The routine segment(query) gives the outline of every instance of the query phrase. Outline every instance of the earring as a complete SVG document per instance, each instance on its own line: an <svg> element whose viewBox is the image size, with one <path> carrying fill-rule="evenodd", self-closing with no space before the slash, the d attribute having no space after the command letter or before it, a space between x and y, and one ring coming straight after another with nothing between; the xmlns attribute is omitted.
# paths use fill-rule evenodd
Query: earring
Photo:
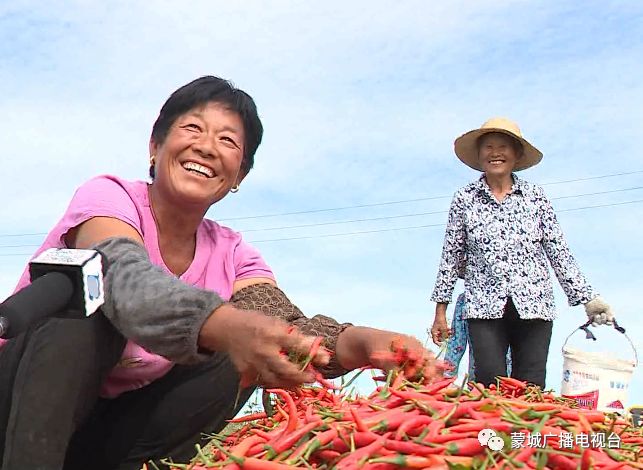
<svg viewBox="0 0 643 470"><path fill-rule="evenodd" d="M236 184L230 188L230 192L235 193L237 193L239 190L239 186L240 185Z"/></svg>
<svg viewBox="0 0 643 470"><path fill-rule="evenodd" d="M155 178L155 155L151 155L153 156L150 156L150 165L148 173L151 179L154 180Z"/></svg>

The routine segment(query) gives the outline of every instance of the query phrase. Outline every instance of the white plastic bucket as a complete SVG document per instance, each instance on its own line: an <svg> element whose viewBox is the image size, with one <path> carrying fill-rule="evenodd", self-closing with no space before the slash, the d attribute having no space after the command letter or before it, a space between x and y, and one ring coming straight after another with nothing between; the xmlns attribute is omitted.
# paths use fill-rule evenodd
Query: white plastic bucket
<svg viewBox="0 0 643 470"><path fill-rule="evenodd" d="M629 387L632 375L638 364L636 349L623 329L615 324L615 328L627 338L634 354L634 360L629 360L618 358L611 354L584 351L566 346L567 342L574 333L579 329L585 330L588 334L588 338L597 340L587 329L588 323L571 332L562 347L563 360L563 376L561 390L561 396L575 399L581 408L592 409L607 412L625 413Z"/></svg>

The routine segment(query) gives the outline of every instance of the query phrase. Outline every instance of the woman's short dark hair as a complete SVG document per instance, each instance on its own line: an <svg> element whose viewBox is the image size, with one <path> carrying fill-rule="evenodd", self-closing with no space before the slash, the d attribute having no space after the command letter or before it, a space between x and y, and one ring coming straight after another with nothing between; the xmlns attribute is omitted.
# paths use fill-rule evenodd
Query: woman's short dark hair
<svg viewBox="0 0 643 470"><path fill-rule="evenodd" d="M240 116L243 123L245 138L244 146L245 150L241 166L242 174L247 174L253 166L255 153L262 140L263 128L255 103L251 96L234 86L230 81L214 76L203 76L179 88L171 94L162 107L152 129L152 140L159 145L163 144L171 127L180 116L196 108L212 103L218 103L235 112ZM154 167L150 166L150 177L154 179Z"/></svg>

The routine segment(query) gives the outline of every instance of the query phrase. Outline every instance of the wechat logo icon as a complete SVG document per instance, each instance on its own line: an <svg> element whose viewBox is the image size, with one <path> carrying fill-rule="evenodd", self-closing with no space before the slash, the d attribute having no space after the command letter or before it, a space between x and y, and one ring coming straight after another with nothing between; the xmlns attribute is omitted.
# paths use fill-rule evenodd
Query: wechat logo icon
<svg viewBox="0 0 643 470"><path fill-rule="evenodd" d="M502 438L496 435L496 432L491 429L482 429L478 434L478 440L480 444L484 447L488 447L491 451L501 451L504 447L504 442Z"/></svg>

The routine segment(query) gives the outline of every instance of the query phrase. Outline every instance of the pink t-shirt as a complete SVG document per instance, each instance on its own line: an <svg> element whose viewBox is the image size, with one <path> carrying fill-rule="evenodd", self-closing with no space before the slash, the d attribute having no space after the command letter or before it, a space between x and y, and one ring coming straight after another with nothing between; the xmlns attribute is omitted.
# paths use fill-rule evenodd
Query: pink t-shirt
<svg viewBox="0 0 643 470"><path fill-rule="evenodd" d="M125 222L137 230L143 240L151 261L170 273L163 260L159 248L156 226L150 206L147 183L140 181L130 182L114 176L104 175L89 180L77 190L62 218L49 234L34 256L49 248L65 246L64 238L69 230L94 217L113 217ZM233 285L236 280L259 277L275 279L272 272L256 249L243 241L240 234L209 219L204 219L197 229L195 256L190 266L180 279L190 285L215 291L225 300L229 300L233 291ZM124 392L142 387L166 374L174 364L165 358L147 351L133 342L128 341L121 360L106 379L100 394L107 398L115 397ZM23 288L30 283L28 268L26 268L15 290Z"/></svg>

